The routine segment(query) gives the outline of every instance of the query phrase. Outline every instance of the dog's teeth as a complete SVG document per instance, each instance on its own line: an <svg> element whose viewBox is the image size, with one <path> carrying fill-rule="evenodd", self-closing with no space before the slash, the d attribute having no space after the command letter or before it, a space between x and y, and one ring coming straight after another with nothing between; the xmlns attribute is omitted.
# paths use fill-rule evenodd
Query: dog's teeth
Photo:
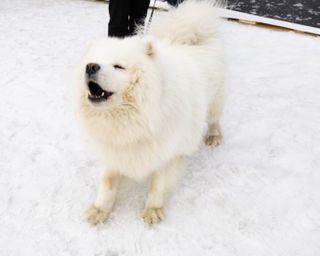
<svg viewBox="0 0 320 256"><path fill-rule="evenodd" d="M105 93L103 91L101 95L103 97Z"/></svg>

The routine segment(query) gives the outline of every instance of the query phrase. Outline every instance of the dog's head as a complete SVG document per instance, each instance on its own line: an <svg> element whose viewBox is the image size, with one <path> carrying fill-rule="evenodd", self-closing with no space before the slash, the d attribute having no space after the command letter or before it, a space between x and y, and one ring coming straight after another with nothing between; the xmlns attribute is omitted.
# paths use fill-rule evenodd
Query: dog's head
<svg viewBox="0 0 320 256"><path fill-rule="evenodd" d="M110 38L94 42L89 46L88 51L83 60L77 75L80 80L81 88L76 88L81 91L82 103L99 112L111 112L122 111L130 109L138 111L142 103L154 94L156 88L150 88L158 80L153 78L158 74L154 60L155 54L154 50L155 44L152 38L141 38L137 36L132 38L120 39Z"/></svg>

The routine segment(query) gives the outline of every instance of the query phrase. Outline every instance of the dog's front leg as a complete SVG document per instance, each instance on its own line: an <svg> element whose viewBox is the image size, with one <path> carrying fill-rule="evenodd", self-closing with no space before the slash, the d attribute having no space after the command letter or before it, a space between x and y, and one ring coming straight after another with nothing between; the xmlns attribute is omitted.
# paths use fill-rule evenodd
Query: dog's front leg
<svg viewBox="0 0 320 256"><path fill-rule="evenodd" d="M106 221L112 209L113 205L115 201L117 190L120 180L120 175L113 172L104 172L101 177L100 182L98 194L94 203L86 212L87 221L93 225Z"/></svg>
<svg viewBox="0 0 320 256"><path fill-rule="evenodd" d="M163 210L166 199L178 182L185 164L185 160L184 157L177 157L166 165L161 169L152 175L150 187L147 200L142 215L143 219L146 223L151 225L159 222L163 219L164 215Z"/></svg>

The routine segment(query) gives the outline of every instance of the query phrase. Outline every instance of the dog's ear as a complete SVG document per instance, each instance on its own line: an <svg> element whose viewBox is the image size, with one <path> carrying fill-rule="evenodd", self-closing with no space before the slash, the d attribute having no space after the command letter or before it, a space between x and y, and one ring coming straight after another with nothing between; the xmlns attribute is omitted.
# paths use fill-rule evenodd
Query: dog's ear
<svg viewBox="0 0 320 256"><path fill-rule="evenodd" d="M146 54L150 57L154 57L154 56L156 52L156 43L153 37L149 36L147 36L142 40L144 41L144 45Z"/></svg>

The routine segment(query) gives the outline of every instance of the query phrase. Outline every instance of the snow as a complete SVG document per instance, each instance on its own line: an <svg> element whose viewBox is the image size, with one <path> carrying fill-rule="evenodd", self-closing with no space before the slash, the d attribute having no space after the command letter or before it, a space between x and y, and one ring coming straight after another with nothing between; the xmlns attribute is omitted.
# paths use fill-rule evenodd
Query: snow
<svg viewBox="0 0 320 256"><path fill-rule="evenodd" d="M114 211L106 224L94 228L84 221L83 213L93 200L97 189L100 166L73 113L70 101L70 91L73 68L80 58L88 41L107 35L107 5L99 2L75 0L14 0L2 0L0 4L0 54L1 60L0 79L0 206L0 255L6 256L31 255L96 256L137 255L192 255L247 256L251 255L318 256L320 249L320 71L320 38L293 33L275 31L224 21L220 30L224 33L229 70L228 83L228 100L222 122L225 141L220 147L212 150L202 146L198 153L191 157L184 177L168 204L164 222L153 228L146 227L138 216L146 197L147 181L140 184L128 180L122 184ZM161 19L161 13L155 12L154 19Z"/></svg>

